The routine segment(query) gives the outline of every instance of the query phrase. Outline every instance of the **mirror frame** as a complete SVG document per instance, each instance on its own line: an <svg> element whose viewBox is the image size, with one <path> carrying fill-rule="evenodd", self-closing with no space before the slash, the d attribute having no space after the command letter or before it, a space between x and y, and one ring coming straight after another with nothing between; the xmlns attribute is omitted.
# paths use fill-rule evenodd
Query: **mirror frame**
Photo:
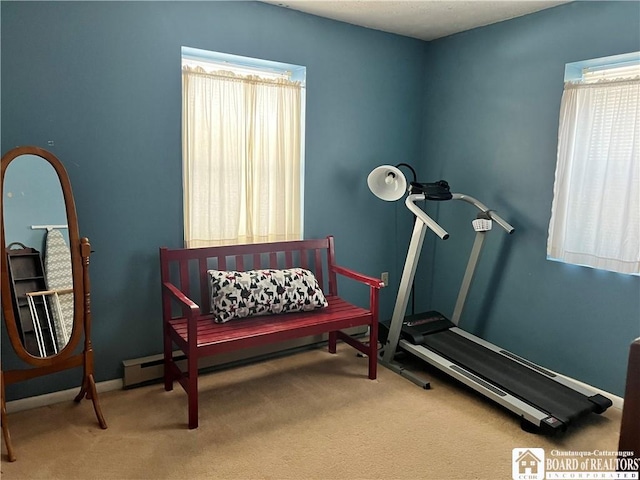
<svg viewBox="0 0 640 480"><path fill-rule="evenodd" d="M19 358L30 365L38 367L46 367L58 362L62 359L72 356L83 335L85 315L84 305L85 297L85 287L83 275L83 264L76 209L70 182L67 172L62 164L55 155L38 147L25 146L14 148L3 155L1 160L0 187L1 200L0 205L0 241L3 249L1 257L0 270L2 305L2 310L7 333L13 348ZM74 299L73 327L69 340L63 349L56 354L45 357L34 356L25 349L18 330L10 284L5 235L4 218L4 197L5 193L4 184L6 170L12 162L25 154L39 157L50 164L56 172L62 190L66 211L71 259Z"/></svg>

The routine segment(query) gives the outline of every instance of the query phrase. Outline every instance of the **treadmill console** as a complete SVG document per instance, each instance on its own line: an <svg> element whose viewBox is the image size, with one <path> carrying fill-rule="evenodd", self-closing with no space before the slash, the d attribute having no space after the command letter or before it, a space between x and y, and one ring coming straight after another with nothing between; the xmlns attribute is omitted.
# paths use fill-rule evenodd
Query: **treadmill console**
<svg viewBox="0 0 640 480"><path fill-rule="evenodd" d="M437 201L451 200L452 196L448 182L441 180L434 183L428 183L410 182L410 194L424 194L426 200Z"/></svg>

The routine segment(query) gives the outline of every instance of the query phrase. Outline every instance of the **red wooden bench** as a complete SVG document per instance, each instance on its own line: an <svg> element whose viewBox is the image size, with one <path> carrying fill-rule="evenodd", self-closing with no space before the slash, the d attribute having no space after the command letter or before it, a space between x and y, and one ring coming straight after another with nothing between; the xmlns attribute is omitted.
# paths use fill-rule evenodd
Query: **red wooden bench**
<svg viewBox="0 0 640 480"><path fill-rule="evenodd" d="M172 391L174 381L178 381L186 391L188 399L188 427L196 429L198 425L198 358L297 338L328 333L328 351L335 354L337 339L342 340L368 356L368 377L375 380L377 373L377 347L379 291L383 284L379 279L366 276L335 264L334 239L330 236L324 239L212 247L175 249L160 248L164 352L164 376L165 390ZM211 308L208 269L242 271L264 269L289 269L296 267L312 271L328 302L327 307L311 311L242 318L223 323L216 323ZM337 274L369 286L369 306L365 308L351 304L338 296ZM367 344L341 330L363 325L370 326ZM173 357L173 344L186 355L186 371L182 371Z"/></svg>

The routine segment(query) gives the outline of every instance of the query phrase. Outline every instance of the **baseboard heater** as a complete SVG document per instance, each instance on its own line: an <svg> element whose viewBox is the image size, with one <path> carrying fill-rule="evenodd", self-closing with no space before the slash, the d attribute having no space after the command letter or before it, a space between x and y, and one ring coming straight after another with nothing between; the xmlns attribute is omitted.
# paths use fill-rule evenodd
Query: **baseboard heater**
<svg viewBox="0 0 640 480"><path fill-rule="evenodd" d="M315 348L327 342L328 334L323 334L276 343L266 346L249 348L244 350L216 355L199 359L198 368L200 372L230 367L252 362L260 361L280 356L294 353L301 350ZM160 381L163 377L163 354L150 356L127 360L123 361L124 372L123 377L123 389L132 388ZM174 351L173 355L182 371L186 370L186 356L180 351ZM357 327L346 331L352 335L361 335L367 333L366 327Z"/></svg>

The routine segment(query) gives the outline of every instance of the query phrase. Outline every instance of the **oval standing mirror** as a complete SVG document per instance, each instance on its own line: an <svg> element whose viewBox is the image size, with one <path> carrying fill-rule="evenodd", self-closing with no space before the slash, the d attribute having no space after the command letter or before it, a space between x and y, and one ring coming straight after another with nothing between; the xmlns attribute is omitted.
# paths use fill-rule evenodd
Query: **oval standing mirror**
<svg viewBox="0 0 640 480"><path fill-rule="evenodd" d="M44 357L59 354L69 342L73 328L74 304L73 281L65 200L57 172L49 162L36 155L26 154L15 158L6 169L3 184L3 213L5 233L5 248L16 328L22 345L29 354L38 357Z"/></svg>
<svg viewBox="0 0 640 480"><path fill-rule="evenodd" d="M88 239L79 237L76 211L70 182L64 166L52 153L37 147L14 148L3 156L1 162L1 181L0 236L3 249L0 266L2 310L8 338L14 351L31 368L2 371L1 394L2 429L10 462L15 460L6 421L4 386L17 382L77 367L83 367L82 386L74 401L78 402L83 398L91 399L101 428L107 428L99 405L94 376L93 353L90 337L91 314L90 305L90 285L88 271L90 248ZM84 338L82 352L75 349Z"/></svg>
<svg viewBox="0 0 640 480"><path fill-rule="evenodd" d="M70 354L80 338L78 324L82 324L83 297L82 265L75 205L67 173L60 161L51 153L35 147L21 147L8 152L2 159L2 244L4 249L2 271L3 290L2 295L3 313L8 335L14 350L21 359L32 365L46 365L53 356Z"/></svg>

